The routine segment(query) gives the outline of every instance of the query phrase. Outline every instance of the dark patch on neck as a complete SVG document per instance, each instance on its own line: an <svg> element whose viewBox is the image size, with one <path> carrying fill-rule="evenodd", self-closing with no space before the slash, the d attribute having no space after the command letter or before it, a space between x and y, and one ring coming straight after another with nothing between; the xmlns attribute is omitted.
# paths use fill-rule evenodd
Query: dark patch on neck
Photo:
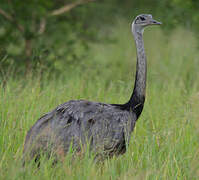
<svg viewBox="0 0 199 180"><path fill-rule="evenodd" d="M136 115L138 119L143 109L145 100L145 96L140 96L142 97L138 96L139 95L135 92L137 91L133 92L132 96L129 101L128 104L131 110L136 113Z"/></svg>
<svg viewBox="0 0 199 180"><path fill-rule="evenodd" d="M144 105L145 98L144 97L141 101L140 98L132 98L134 99L130 99L127 103L123 104L110 104L114 106L115 106L120 109L123 110L129 111L135 113L137 118L138 119L142 112Z"/></svg>
<svg viewBox="0 0 199 180"><path fill-rule="evenodd" d="M132 95L132 96L128 102L124 104L110 104L117 107L122 110L125 110L130 111L136 114L137 119L138 119L142 112L144 105L145 100L145 96L140 97L134 92Z"/></svg>

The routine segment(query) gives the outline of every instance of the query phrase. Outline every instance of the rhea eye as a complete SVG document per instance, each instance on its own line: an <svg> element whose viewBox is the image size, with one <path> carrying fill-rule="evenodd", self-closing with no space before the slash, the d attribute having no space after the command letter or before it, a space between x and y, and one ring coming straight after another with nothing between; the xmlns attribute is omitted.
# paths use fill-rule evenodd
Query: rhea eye
<svg viewBox="0 0 199 180"><path fill-rule="evenodd" d="M144 17L140 17L141 21L144 21L146 19Z"/></svg>

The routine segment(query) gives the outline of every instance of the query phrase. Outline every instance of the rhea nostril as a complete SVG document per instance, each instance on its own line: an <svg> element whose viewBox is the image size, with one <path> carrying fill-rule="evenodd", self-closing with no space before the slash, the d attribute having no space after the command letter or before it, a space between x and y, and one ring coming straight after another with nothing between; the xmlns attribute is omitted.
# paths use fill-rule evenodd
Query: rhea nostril
<svg viewBox="0 0 199 180"><path fill-rule="evenodd" d="M163 23L153 20L150 22L153 24L161 25Z"/></svg>

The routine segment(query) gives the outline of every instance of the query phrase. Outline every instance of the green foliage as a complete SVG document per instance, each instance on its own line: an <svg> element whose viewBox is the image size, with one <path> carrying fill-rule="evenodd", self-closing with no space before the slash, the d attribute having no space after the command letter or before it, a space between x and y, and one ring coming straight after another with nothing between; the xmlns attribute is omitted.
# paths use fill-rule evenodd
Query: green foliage
<svg viewBox="0 0 199 180"><path fill-rule="evenodd" d="M107 29L106 27L114 24L117 19L124 16L128 21L130 23L135 15L143 13L150 13L162 21L164 25L162 28L167 30L171 30L177 26L182 26L186 28L197 32L199 29L198 23L199 19L198 9L199 5L198 1L172 0L132 0L115 0L105 1L97 0L91 3L86 3L76 7L70 11L64 13L57 16L52 16L52 12L68 4L74 3L79 1L65 0L60 0L56 1L48 0L28 0L25 4L23 1L15 0L1 0L1 9L12 17L12 21L7 18L0 13L0 58L5 60L0 62L0 67L6 71L10 68L14 68L19 74L30 67L34 70L43 68L43 72L50 69L53 72L59 72L64 69L61 68L79 63L87 56L89 48L88 43L98 41L98 43L110 42L108 34L104 31L103 36L98 37L102 29ZM45 27L42 33L42 22Z"/></svg>
<svg viewBox="0 0 199 180"><path fill-rule="evenodd" d="M136 57L134 44L130 30L128 29L129 23L123 21L119 19L116 26L108 30L110 38L115 39L113 43L107 45L95 43L90 44L90 49L86 58L77 66L69 66L62 74L59 78L43 74L42 78L38 75L33 77L18 79L10 75L5 86L1 85L0 92L0 124L1 128L0 135L0 179L79 179L83 180L96 179L199 179L198 145L199 133L198 117L199 101L199 82L197 79L199 72L197 69L199 65L198 57L197 42L194 34L184 29L176 29L166 36L158 27L149 28L145 31L144 38L148 61L147 97L143 113L137 123L134 131L132 135L130 146L126 154L117 158L107 160L102 164L97 164L93 163L93 159L86 154L83 158L72 159L70 152L63 163L59 163L53 167L51 165L52 160L47 161L43 157L41 169L37 170L33 163L28 164L22 169L21 161L24 138L28 130L41 115L51 110L60 104L71 99L86 99L103 102L112 103L123 103L127 101L132 90L133 81L135 74Z"/></svg>
<svg viewBox="0 0 199 180"><path fill-rule="evenodd" d="M0 56L8 55L7 60L0 65L5 70L11 65L15 67L19 70L26 69L28 64L32 66L35 69L39 67L46 67L56 69L60 68L56 66L62 66L66 64L69 64L74 61L78 61L80 57L84 56L88 47L88 43L94 36L94 26L90 26L90 21L86 21L90 14L89 5L85 3L74 12L67 12L57 16L52 15L53 11L73 2L75 1L50 1L52 0L40 1L30 0L26 3L17 0L15 1L1 1L1 7L7 16L3 16L0 12L0 20L1 24L0 31ZM58 62L62 59L62 63ZM82 7L87 5L87 8ZM10 18L6 17L10 16Z"/></svg>
<svg viewBox="0 0 199 180"><path fill-rule="evenodd" d="M183 26L188 29L191 30L193 30L197 32L199 29L198 20L199 22L199 17L198 13L199 3L198 1L190 0L191 1L179 0L162 0L157 9L157 14L158 14L163 18L165 19L165 24L168 28L175 27L179 25ZM164 12L163 10L164 8Z"/></svg>

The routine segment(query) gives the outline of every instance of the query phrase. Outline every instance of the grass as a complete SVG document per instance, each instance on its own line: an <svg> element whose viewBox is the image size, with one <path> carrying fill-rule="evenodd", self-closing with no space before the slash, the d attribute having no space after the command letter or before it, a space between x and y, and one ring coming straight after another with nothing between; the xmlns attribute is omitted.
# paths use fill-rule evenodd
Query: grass
<svg viewBox="0 0 199 180"><path fill-rule="evenodd" d="M55 167L51 168L51 162L44 159L40 170L37 170L35 166L31 163L22 168L21 161L24 139L28 130L40 116L54 108L59 104L72 99L86 99L110 103L123 103L129 99L132 90L135 73L136 56L134 43L130 33L129 26L126 22L120 21L114 28L107 31L114 40L112 44L93 44L87 58L80 63L78 67L73 67L67 68L59 78L44 79L42 80L38 77L17 80L14 78L9 78L5 90L1 85L0 94L0 179L79 179L83 180L96 179L199 179L199 150L198 146L199 134L199 127L198 123L199 115L199 73L198 69L199 65L199 53L197 47L198 43L192 33L179 28L174 31L169 35L165 35L158 27L148 28L145 32L144 38L148 61L147 98L143 112L132 135L131 142L126 154L117 158L109 159L102 164L94 164L91 158L86 155L81 159L72 160L70 152L66 158L64 163L58 163Z"/></svg>

